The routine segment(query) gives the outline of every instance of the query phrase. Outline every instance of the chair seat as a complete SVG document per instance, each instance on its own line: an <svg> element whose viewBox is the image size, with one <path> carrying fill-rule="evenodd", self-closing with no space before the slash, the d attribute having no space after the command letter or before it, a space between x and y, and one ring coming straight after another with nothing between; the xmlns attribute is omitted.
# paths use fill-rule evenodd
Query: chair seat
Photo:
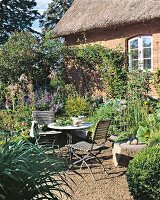
<svg viewBox="0 0 160 200"><path fill-rule="evenodd" d="M89 151L91 148L92 144L88 143L89 142L81 141L83 142L79 142L75 144L69 145L70 147L78 150L85 151ZM101 148L103 146L99 146L95 144L94 143L92 151L93 150L97 150Z"/></svg>

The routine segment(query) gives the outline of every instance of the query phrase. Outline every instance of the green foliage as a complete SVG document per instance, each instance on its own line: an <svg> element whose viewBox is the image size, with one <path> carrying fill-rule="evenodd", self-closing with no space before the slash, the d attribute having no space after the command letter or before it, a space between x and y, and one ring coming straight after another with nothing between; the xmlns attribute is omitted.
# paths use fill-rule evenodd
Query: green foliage
<svg viewBox="0 0 160 200"><path fill-rule="evenodd" d="M86 45L79 47L68 47L64 48L63 55L63 59L61 63L64 69L63 74L64 79L65 83L74 85L78 93L87 96L93 96L99 98L96 93L97 90L100 95L102 95L103 91L108 90L105 88L113 89L113 79L116 85L117 83L117 89L121 85L124 89L124 85L126 85L126 80L123 66L124 60L124 54L118 49L112 50L104 47L100 45ZM114 69L118 71L115 72L118 79L114 78L109 81L111 73L109 69L114 65ZM118 96L122 96L119 91ZM114 97L117 95L110 95ZM114 89L110 92L113 93Z"/></svg>
<svg viewBox="0 0 160 200"><path fill-rule="evenodd" d="M137 99L133 101L132 101L128 99L127 102L127 106L124 114L125 116L126 124L126 128L130 128L131 131L133 136L135 137L138 129L142 122L143 126L145 126L146 117L148 116L149 112L148 108L143 102L143 100Z"/></svg>
<svg viewBox="0 0 160 200"><path fill-rule="evenodd" d="M87 115L91 112L91 108L89 103L86 98L85 98L81 96L78 95L74 97L71 96L67 98L65 106L65 110L67 115L71 117L72 116Z"/></svg>
<svg viewBox="0 0 160 200"><path fill-rule="evenodd" d="M150 106L149 101L145 102L142 101L144 100L137 99L134 101L130 101L129 99L125 100L114 99L110 99L107 101L98 108L95 111L90 119L95 126L97 122L102 119L112 119L112 122L110 128L110 133L118 136L118 139L122 140L126 139L127 141L128 137L138 137L138 141L141 142L147 142L147 141L153 132L156 131L160 130L159 111L159 109L155 110L156 109L150 109Z"/></svg>
<svg viewBox="0 0 160 200"><path fill-rule="evenodd" d="M125 60L124 54L121 49L118 48L113 50L109 49L106 51L103 57L104 58L103 62L101 66L101 71L103 79L104 77L105 90L107 94L110 98L124 98L125 92L126 94L127 76L127 71L124 66L124 58Z"/></svg>
<svg viewBox="0 0 160 200"><path fill-rule="evenodd" d="M103 120L108 120L112 118L113 118L113 114L115 114L115 113L118 109L119 105L119 101L117 100L112 99L108 100L105 104L103 104L98 108L97 108L93 114L93 116L91 118L92 123L95 125L96 125L98 121Z"/></svg>
<svg viewBox="0 0 160 200"><path fill-rule="evenodd" d="M50 75L50 80L51 78L50 84L51 88L54 93L54 101L60 104L60 103L64 103L64 100L66 96L65 93L65 83L61 76L61 72L60 71L58 72L55 71L57 70L53 71L52 71Z"/></svg>
<svg viewBox="0 0 160 200"><path fill-rule="evenodd" d="M148 71L137 70L133 70L128 73L128 78L127 91L127 95L130 100L139 99L145 100L144 99L145 97L148 93L150 89L150 87L151 73Z"/></svg>
<svg viewBox="0 0 160 200"><path fill-rule="evenodd" d="M62 17L67 10L68 10L71 5L73 1L74 0L52 0L51 3L48 4L48 8L47 11L45 11L42 17L43 17L41 21L41 25L43 29L52 30L58 22Z"/></svg>
<svg viewBox="0 0 160 200"><path fill-rule="evenodd" d="M67 118L65 117L58 117L60 118L56 119L56 123L55 121L56 126L64 126L71 125L73 122L71 118L70 120L67 116Z"/></svg>
<svg viewBox="0 0 160 200"><path fill-rule="evenodd" d="M30 127L31 127L32 113L32 108L28 106L24 106L23 108L17 108L14 110L0 110L0 130L2 130L8 132L12 135L12 138L21 135L23 136L24 135L28 136Z"/></svg>
<svg viewBox="0 0 160 200"><path fill-rule="evenodd" d="M146 111L145 116L143 112L143 119L141 119L138 123L138 128L136 133L136 137L137 137L139 142L143 142L148 143L151 137L152 138L155 134L157 132L159 132L160 128L160 110L158 109L151 113L150 114L150 109L147 110L147 109L145 106ZM141 112L143 111L141 108ZM153 139L154 141L154 138Z"/></svg>
<svg viewBox="0 0 160 200"><path fill-rule="evenodd" d="M102 117L113 117L114 121L110 128L112 132L122 136L129 135L136 136L138 130L147 129L146 134L150 134L151 127L148 119L149 113L153 115L154 111L151 101L147 100L146 96L149 90L149 84L150 80L148 72L137 71L127 72L124 66L124 54L119 48L112 50L99 45L86 45L79 47L65 47L60 41L51 39L51 32L47 32L42 38L40 42L35 39L30 33L15 33L9 40L0 50L0 68L6 70L0 70L0 74L1 86L4 92L1 92L2 102L10 96L9 103L12 104L11 109L15 109L17 98L22 98L21 104L23 104L25 96L30 96L28 93L27 85L19 88L25 88L25 92L24 95L12 94L16 90L12 90L13 85L15 89L17 84L8 85L11 83L17 82L17 78L24 72L32 82L36 93L40 91L46 91L51 95L49 96L45 94L37 95L38 101L36 98L36 108L44 110L52 108L57 111L62 108L66 100L67 101L65 109L67 114L70 116L86 114L90 113L90 105L81 99L80 101L74 102L75 95L87 97L93 104L96 108L95 102L99 102L100 99L105 100L112 97L117 100L114 102L113 98L109 104L107 100L105 107L96 112L94 122L95 123ZM5 83L8 89L4 90ZM121 98L126 103L121 103ZM154 124L158 123L157 118ZM57 113L61 115L62 111Z"/></svg>
<svg viewBox="0 0 160 200"><path fill-rule="evenodd" d="M31 117L31 115L34 108L34 96L32 83L30 83L25 75L23 74L20 78L18 83L16 84L9 85L5 88L5 92L4 92L6 100L5 104L5 108L4 110L0 110L0 130L5 132L7 133L8 132L12 139L18 138L16 137L19 136L28 136L29 130L31 126L32 115Z"/></svg>
<svg viewBox="0 0 160 200"><path fill-rule="evenodd" d="M155 87L158 95L160 98L160 70L158 70L154 73L153 82Z"/></svg>
<svg viewBox="0 0 160 200"><path fill-rule="evenodd" d="M159 135L160 131L160 109L158 108L154 114L149 114L146 122L146 126L148 127L150 135L148 142L147 140L148 145L152 146L156 144L160 144L160 133Z"/></svg>
<svg viewBox="0 0 160 200"><path fill-rule="evenodd" d="M160 131L158 130L156 131L155 129L150 136L149 141L148 139L148 144L149 146L160 145Z"/></svg>
<svg viewBox="0 0 160 200"><path fill-rule="evenodd" d="M0 83L0 109L3 107L5 98L5 90L6 86L1 80Z"/></svg>
<svg viewBox="0 0 160 200"><path fill-rule="evenodd" d="M38 83L42 86L46 85L47 81L44 81L44 79L48 80L49 77L47 76L49 75L53 72L56 72L57 75L62 77L63 80L62 72L64 71L64 70L62 66L62 61L64 57L64 44L60 41L56 39L53 39L53 33L51 32L46 32L44 36L42 38L39 44L40 53L39 57L39 61L37 64L39 69L38 72L40 74L37 74L39 78Z"/></svg>
<svg viewBox="0 0 160 200"><path fill-rule="evenodd" d="M101 55L105 48L99 45L87 45L83 47L66 47L64 50L64 59L62 60L62 64L64 71L63 70L63 75L64 79L67 84L71 84L75 87L77 92L82 95L84 96L93 94L94 91L98 89L102 90L103 86L100 74L98 67L103 61L103 55Z"/></svg>
<svg viewBox="0 0 160 200"><path fill-rule="evenodd" d="M116 99L110 99L104 104L103 104L98 108L95 111L90 119L94 125L95 126L99 120L106 120L110 119L111 121L110 130L109 128L110 134L118 135L122 140L122 137L126 139L132 133L127 133L126 126L126 118L127 116L125 114L126 106L123 101Z"/></svg>
<svg viewBox="0 0 160 200"><path fill-rule="evenodd" d="M136 137L138 138L138 142L141 143L146 142L148 139L150 135L149 130L147 126L142 126L140 125L137 131Z"/></svg>
<svg viewBox="0 0 160 200"><path fill-rule="evenodd" d="M150 73L146 71L136 70L128 73L128 78L126 94L125 96L126 100L126 108L124 116L125 114L126 125L125 130L127 130L128 129L131 133L133 137L137 136L139 140L139 142L144 142L149 138L150 132L147 122L148 117L150 113L154 113L155 111L152 107L150 102L152 101L146 98L149 91L150 77Z"/></svg>
<svg viewBox="0 0 160 200"><path fill-rule="evenodd" d="M45 87L49 85L50 81L48 76L53 69L54 71L57 66L57 70L60 74L61 69L60 64L60 59L62 59L63 52L62 50L63 46L58 40L49 39L51 35L47 34L38 42L37 38L30 33L26 32L17 33L17 32L11 35L8 42L1 46L0 51L0 81L3 83L9 84L17 82L17 79L22 75L20 74L25 74L32 82L34 86L41 86Z"/></svg>
<svg viewBox="0 0 160 200"><path fill-rule="evenodd" d="M114 86L120 89L122 85L126 85L126 80L123 68L123 64L124 60L123 53L119 50L114 50L108 49L100 45L89 45L78 47L65 47L60 41L51 39L51 32L47 32L42 38L40 42L32 35L29 33L16 33L11 36L6 44L1 46L0 53L0 79L2 83L8 84L15 83L21 74L25 74L32 82L34 87L40 86L46 88L50 83L49 75L54 71L57 75L56 79L52 79L52 89L60 83L61 85L68 84L72 84L75 88L78 93L84 96L92 96L97 99L101 98L106 87L111 90L113 87L112 94L115 90L113 83L118 86ZM111 72L109 69L113 67L116 74L111 81L110 77ZM122 96L122 92L119 92L110 96ZM109 82L106 83L107 79Z"/></svg>
<svg viewBox="0 0 160 200"><path fill-rule="evenodd" d="M50 199L57 200L61 199L61 193L67 194L62 186L69 187L66 181L64 176L62 176L62 172L66 169L64 162L54 156L50 157L46 155L46 149L44 148L43 150L30 143L26 141L21 140L21 141L14 143L8 143L4 146L0 148L0 197L9 200L17 199L19 200L44 199Z"/></svg>
<svg viewBox="0 0 160 200"><path fill-rule="evenodd" d="M38 55L39 51L37 47L38 43L35 37L30 33L23 33L25 32L20 33L16 32L9 38L8 42L3 45L0 50L0 72L1 70L0 76L0 80L5 83L13 83L17 81L17 80L21 75L22 74L26 74L29 79L33 79L37 73L36 72L37 70L35 64L36 63L38 59Z"/></svg>
<svg viewBox="0 0 160 200"><path fill-rule="evenodd" d="M11 1L7 0L2 0L0 3L0 14L1 18L0 29L0 44L2 44L6 42L9 36L10 35L14 32L16 31L20 32L21 31L26 31L26 30L30 31L35 32L32 28L32 25L34 21L40 17L40 15L36 9L33 8L36 6L36 1L34 0L17 0Z"/></svg>
<svg viewBox="0 0 160 200"><path fill-rule="evenodd" d="M160 199L160 195L159 197L160 191L160 175L159 171L160 167L160 146L156 145L156 146L146 148L136 155L132 161L130 161L128 168L127 175L126 173L129 187L129 189L135 200L156 200Z"/></svg>

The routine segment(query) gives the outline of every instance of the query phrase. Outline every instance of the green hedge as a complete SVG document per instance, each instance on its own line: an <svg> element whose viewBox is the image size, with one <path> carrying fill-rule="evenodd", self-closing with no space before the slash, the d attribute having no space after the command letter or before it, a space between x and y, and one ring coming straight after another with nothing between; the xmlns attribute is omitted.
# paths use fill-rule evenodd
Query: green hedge
<svg viewBox="0 0 160 200"><path fill-rule="evenodd" d="M129 189L135 200L160 200L160 146L156 144L156 146L146 148L134 157L134 158L130 163L128 167L127 176L128 183L129 187Z"/></svg>

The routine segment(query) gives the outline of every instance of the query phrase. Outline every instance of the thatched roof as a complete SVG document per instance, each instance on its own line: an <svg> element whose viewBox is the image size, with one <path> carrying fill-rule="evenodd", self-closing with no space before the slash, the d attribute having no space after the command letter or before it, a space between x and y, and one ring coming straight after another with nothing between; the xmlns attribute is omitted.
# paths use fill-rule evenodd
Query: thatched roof
<svg viewBox="0 0 160 200"><path fill-rule="evenodd" d="M56 37L60 36L69 35L69 34L81 32L98 28L106 28L115 27L121 25L147 21L148 20L152 20L156 18L160 18L160 0L74 0L72 5L62 18L54 29L54 33Z"/></svg>

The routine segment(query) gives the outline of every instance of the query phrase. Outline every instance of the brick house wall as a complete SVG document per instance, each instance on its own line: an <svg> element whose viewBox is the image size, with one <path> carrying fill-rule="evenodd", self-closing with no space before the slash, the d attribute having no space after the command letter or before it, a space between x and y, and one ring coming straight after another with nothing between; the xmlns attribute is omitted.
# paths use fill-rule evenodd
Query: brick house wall
<svg viewBox="0 0 160 200"><path fill-rule="evenodd" d="M155 21L151 21L134 24L126 25L108 29L96 29L88 31L84 33L67 35L65 38L68 45L89 44L100 44L105 46L109 48L116 48L117 46L121 46L123 50L127 52L128 40L134 37L141 35L148 35L152 36L153 46L153 72L154 72L159 68L160 70L160 21L158 20L153 20ZM155 88L151 85L152 90L150 94L151 95L157 98L157 94Z"/></svg>

